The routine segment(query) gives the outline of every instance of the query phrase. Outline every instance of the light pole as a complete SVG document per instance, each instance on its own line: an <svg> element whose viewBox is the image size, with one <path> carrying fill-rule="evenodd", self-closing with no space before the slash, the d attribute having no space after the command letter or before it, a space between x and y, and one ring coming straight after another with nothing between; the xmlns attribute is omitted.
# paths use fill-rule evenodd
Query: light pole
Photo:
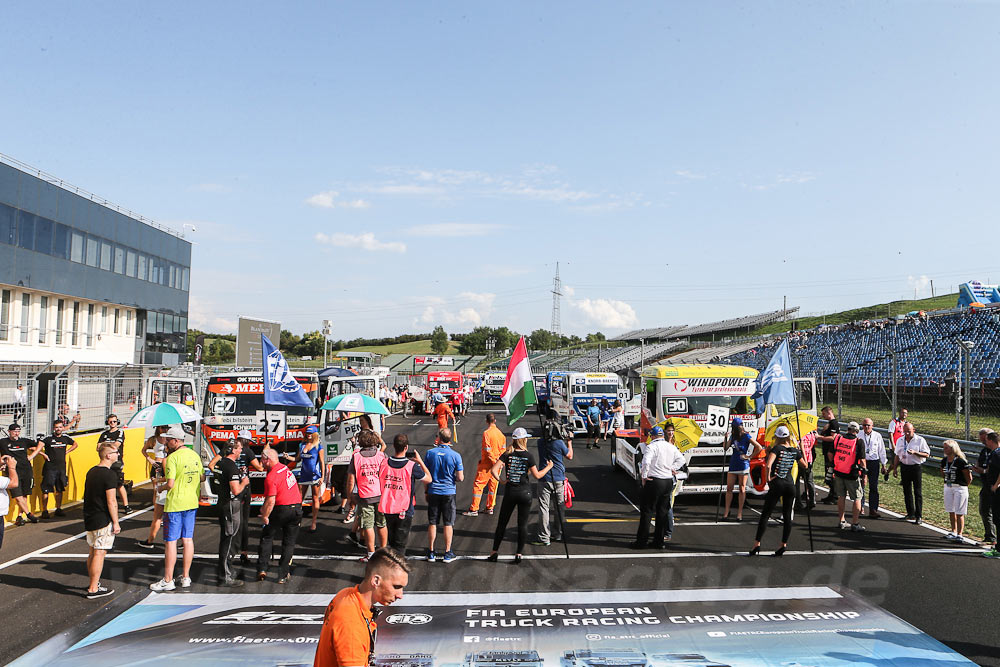
<svg viewBox="0 0 1000 667"><path fill-rule="evenodd" d="M960 347L963 354L964 368L964 376L963 380L964 390L963 407L965 414L965 439L969 441L971 432L971 353L978 343L970 340L959 340Z"/></svg>
<svg viewBox="0 0 1000 667"><path fill-rule="evenodd" d="M322 334L324 338L324 345L323 366L324 370L327 366L327 347L328 339L331 333L332 329L332 320L323 320Z"/></svg>

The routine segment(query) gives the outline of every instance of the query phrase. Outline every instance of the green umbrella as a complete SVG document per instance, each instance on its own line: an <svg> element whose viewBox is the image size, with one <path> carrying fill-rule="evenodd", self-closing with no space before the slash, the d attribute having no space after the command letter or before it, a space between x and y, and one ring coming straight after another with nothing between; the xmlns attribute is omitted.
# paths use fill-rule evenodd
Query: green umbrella
<svg viewBox="0 0 1000 667"><path fill-rule="evenodd" d="M180 403L158 403L140 410L129 421L127 426L132 428L143 427L153 427L163 425L172 425L201 420L200 416L188 406Z"/></svg>
<svg viewBox="0 0 1000 667"><path fill-rule="evenodd" d="M329 410L335 410L343 412L350 412L372 414L389 415L390 413L380 401L372 397L365 394L355 393L337 395L325 402L320 409Z"/></svg>

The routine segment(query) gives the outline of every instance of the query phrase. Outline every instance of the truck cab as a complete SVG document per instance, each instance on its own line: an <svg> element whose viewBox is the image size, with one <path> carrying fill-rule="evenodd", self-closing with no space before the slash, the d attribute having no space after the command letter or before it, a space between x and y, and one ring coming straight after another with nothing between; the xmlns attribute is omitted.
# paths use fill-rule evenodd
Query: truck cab
<svg viewBox="0 0 1000 667"><path fill-rule="evenodd" d="M325 449L328 469L334 465L347 465L353 453L357 434L361 431L361 413L347 413L334 410L321 410L319 417L321 442ZM358 393L378 398L381 380L377 375L359 376L326 378L324 393L326 400L345 394ZM382 430L382 418L378 415L369 415L374 430L380 434Z"/></svg>
<svg viewBox="0 0 1000 667"><path fill-rule="evenodd" d="M619 400L626 409L625 416L630 417L628 410L630 395L627 387L623 385L618 375L613 373L554 371L547 374L550 405L564 424L569 424L575 433L587 433L587 409L593 399L599 404L606 399L612 406L615 400Z"/></svg>
<svg viewBox="0 0 1000 667"><path fill-rule="evenodd" d="M483 403L487 404L502 403L502 398L503 388L506 381L506 373L491 372L485 375L483 381Z"/></svg>

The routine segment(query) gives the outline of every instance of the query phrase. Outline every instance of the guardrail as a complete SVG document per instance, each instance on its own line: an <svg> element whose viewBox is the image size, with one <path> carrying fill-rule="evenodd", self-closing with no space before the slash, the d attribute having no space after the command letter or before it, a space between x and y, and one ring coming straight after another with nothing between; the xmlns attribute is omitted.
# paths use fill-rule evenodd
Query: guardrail
<svg viewBox="0 0 1000 667"><path fill-rule="evenodd" d="M959 444L969 461L973 462L977 456L982 445L979 441L972 441L929 435L918 434L924 438L930 448L931 454L924 462L924 466L932 466L936 469L940 467L940 462L943 457L943 442L947 440L953 440ZM882 435L888 449L891 445L891 438L886 428L872 428ZM841 433L846 433L847 422L839 422L841 427ZM820 430L826 426L827 420L819 420Z"/></svg>

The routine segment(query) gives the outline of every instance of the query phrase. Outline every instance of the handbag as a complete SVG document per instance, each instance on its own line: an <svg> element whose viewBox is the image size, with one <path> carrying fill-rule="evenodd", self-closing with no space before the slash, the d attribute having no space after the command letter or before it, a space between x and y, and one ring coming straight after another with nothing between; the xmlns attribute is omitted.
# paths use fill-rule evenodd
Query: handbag
<svg viewBox="0 0 1000 667"><path fill-rule="evenodd" d="M563 487L564 503L567 508L572 508L573 502L573 498L575 494L571 485L568 479L565 479Z"/></svg>

